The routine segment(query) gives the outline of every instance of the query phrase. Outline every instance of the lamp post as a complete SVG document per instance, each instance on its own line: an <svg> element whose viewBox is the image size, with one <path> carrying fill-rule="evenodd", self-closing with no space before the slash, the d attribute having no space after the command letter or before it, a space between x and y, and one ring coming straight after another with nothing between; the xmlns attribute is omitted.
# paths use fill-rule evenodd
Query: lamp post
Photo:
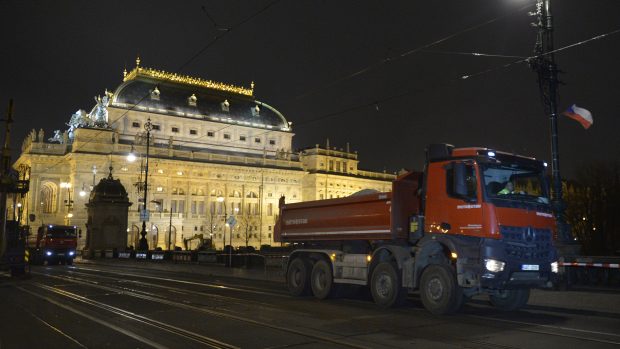
<svg viewBox="0 0 620 349"><path fill-rule="evenodd" d="M70 224L70 220L73 216L72 210L72 206L73 202L71 196L71 183L69 182L60 182L60 187L64 189L65 187L67 190L67 200L65 200L66 205L64 206L67 206L67 213L66 218L67 224Z"/></svg>
<svg viewBox="0 0 620 349"><path fill-rule="evenodd" d="M217 198L217 202L219 202L223 204L224 210L224 218L225 226L228 224L226 223L227 217L227 213L226 204L224 198L225 197L220 196L218 197ZM223 251L225 251L225 230L222 235L223 241Z"/></svg>
<svg viewBox="0 0 620 349"><path fill-rule="evenodd" d="M94 165L92 167L93 178L93 182L91 190L94 189L94 188L96 184L95 182L96 178L95 179L97 172L97 167L98 166Z"/></svg>
<svg viewBox="0 0 620 349"><path fill-rule="evenodd" d="M149 156L150 136L150 132L152 129L152 123L149 117L147 121L144 125L144 129L146 130L146 150L145 167L144 190L144 198L143 202L144 204L142 212L140 214L142 222L142 229L140 233L141 237L139 241L139 249L143 251L148 250L148 242L146 238L147 231L146 230L146 221L149 219L148 214L147 206L148 200L147 201L148 189L148 172ZM131 152L130 155L133 155L135 161L135 156ZM129 155L128 158L129 161Z"/></svg>

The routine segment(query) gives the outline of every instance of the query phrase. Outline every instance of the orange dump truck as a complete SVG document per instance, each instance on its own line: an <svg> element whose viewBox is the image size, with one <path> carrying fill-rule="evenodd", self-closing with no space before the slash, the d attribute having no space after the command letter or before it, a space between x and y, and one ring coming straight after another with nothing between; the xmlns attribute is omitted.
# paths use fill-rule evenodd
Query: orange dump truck
<svg viewBox="0 0 620 349"><path fill-rule="evenodd" d="M493 305L502 310L515 310L527 304L530 288L549 287L558 270L556 251L554 247L555 223L551 208L546 173L547 164L532 158L481 148L458 148L445 144L432 144L427 149L427 163L423 172L410 172L398 177L393 183L391 192L355 195L343 198L287 204L281 199L279 216L275 229L275 240L290 244L293 248L285 268L288 289L294 295L312 294L321 299L334 295L343 283L369 287L374 301L381 306L388 307L400 303L409 293L418 291L425 308L436 315L457 312L467 299L477 294L488 294Z"/></svg>

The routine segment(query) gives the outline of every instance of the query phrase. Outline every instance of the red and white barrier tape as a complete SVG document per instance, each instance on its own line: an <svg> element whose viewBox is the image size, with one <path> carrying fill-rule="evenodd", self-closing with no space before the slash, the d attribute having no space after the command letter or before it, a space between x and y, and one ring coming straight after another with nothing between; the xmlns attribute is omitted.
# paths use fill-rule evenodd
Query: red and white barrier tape
<svg viewBox="0 0 620 349"><path fill-rule="evenodd" d="M590 263L568 262L559 262L558 265L562 267L590 267L609 268L620 269L620 264L608 263Z"/></svg>

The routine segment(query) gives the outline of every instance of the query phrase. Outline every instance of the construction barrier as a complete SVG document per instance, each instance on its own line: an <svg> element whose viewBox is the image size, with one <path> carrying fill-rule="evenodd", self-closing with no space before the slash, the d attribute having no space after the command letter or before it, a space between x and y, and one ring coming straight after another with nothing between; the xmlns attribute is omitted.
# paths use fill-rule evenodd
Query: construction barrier
<svg viewBox="0 0 620 349"><path fill-rule="evenodd" d="M561 257L558 264L559 265L560 279L559 284L561 288L568 288L572 286L581 286L604 287L616 288L620 287L620 257L602 256L569 256L567 257Z"/></svg>

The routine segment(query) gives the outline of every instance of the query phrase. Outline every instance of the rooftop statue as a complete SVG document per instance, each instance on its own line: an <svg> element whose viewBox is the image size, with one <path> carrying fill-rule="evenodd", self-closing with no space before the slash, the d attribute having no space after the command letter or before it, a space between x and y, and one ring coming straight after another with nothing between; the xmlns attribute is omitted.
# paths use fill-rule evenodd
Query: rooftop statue
<svg viewBox="0 0 620 349"><path fill-rule="evenodd" d="M110 98L114 95L106 90L103 97L99 96L94 97L97 104L93 109L89 115L90 118L95 127L104 127L102 128L108 127L108 113L107 108L110 102Z"/></svg>

